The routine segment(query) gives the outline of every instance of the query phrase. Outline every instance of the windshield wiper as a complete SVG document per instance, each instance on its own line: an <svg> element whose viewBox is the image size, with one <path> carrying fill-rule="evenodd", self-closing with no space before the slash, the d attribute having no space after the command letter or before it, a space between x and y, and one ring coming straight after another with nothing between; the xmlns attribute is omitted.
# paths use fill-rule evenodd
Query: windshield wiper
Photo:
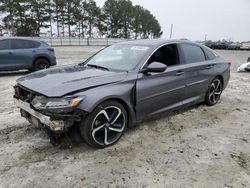
<svg viewBox="0 0 250 188"><path fill-rule="evenodd" d="M92 67L99 69L103 69L109 71L109 69L108 68L97 65L91 64L87 64L87 66Z"/></svg>

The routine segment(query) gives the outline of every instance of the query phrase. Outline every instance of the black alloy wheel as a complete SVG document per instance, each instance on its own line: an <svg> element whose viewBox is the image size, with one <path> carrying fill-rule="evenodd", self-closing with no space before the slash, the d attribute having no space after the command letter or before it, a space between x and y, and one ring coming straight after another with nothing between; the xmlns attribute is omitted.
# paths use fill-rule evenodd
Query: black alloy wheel
<svg viewBox="0 0 250 188"><path fill-rule="evenodd" d="M41 58L39 59L38 59L34 62L33 69L35 71L41 70L44 69L49 68L50 64L49 64L48 60Z"/></svg>
<svg viewBox="0 0 250 188"><path fill-rule="evenodd" d="M211 106L212 106L218 103L219 100L222 93L223 85L222 87L222 82L220 78L216 77L212 82L209 87L206 95L205 100L206 105Z"/></svg>
<svg viewBox="0 0 250 188"><path fill-rule="evenodd" d="M107 101L97 106L95 110L84 120L80 126L80 132L87 144L96 148L104 148L110 146L114 144L120 139L123 134L123 133L127 126L127 115L126 111L123 106L119 103L115 101Z"/></svg>

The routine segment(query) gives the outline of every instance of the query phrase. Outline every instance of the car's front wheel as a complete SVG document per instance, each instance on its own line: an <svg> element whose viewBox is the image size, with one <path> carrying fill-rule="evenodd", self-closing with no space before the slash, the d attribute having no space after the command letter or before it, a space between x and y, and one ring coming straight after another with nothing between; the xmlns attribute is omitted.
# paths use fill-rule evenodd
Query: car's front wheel
<svg viewBox="0 0 250 188"><path fill-rule="evenodd" d="M110 146L114 144L120 139L123 134L123 133L127 126L127 113L123 106L119 103L115 101L107 101L103 103L102 103L95 108L92 113L87 116L80 124L80 125L79 129L82 136L88 145L95 148L104 148Z"/></svg>
<svg viewBox="0 0 250 188"><path fill-rule="evenodd" d="M205 97L205 101L206 105L211 106L212 106L218 103L219 100L221 95L222 91L223 88L221 79L218 77L216 77L211 83L208 89Z"/></svg>

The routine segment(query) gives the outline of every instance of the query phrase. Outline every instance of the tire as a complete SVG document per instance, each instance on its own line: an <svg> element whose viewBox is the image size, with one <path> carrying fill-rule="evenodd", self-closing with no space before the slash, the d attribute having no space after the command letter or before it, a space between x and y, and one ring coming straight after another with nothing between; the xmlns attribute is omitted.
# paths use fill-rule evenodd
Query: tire
<svg viewBox="0 0 250 188"><path fill-rule="evenodd" d="M82 136L86 143L90 146L94 148L98 148L99 149L111 146L117 142L122 136L124 132L126 129L128 122L127 113L124 107L119 103L115 101L110 100L102 103L95 108L92 113L91 113L81 122L79 127L81 136Z"/></svg>
<svg viewBox="0 0 250 188"><path fill-rule="evenodd" d="M40 58L36 60L35 61L33 65L33 71L36 71L48 68L50 67L50 65L49 61L43 58Z"/></svg>
<svg viewBox="0 0 250 188"><path fill-rule="evenodd" d="M245 68L246 73L247 72L250 72L250 68Z"/></svg>
<svg viewBox="0 0 250 188"><path fill-rule="evenodd" d="M221 96L222 91L223 89L222 80L218 77L216 77L210 84L205 97L205 104L208 106L212 106L217 104Z"/></svg>

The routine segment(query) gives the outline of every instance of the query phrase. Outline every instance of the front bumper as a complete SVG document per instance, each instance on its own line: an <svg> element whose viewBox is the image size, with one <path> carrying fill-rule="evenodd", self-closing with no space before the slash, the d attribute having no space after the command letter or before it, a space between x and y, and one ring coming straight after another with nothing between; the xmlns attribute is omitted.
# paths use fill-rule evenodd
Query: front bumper
<svg viewBox="0 0 250 188"><path fill-rule="evenodd" d="M54 132L61 132L65 131L65 122L62 120L51 120L51 117L47 116L36 111L30 107L30 104L21 100L14 98L15 105L19 108L21 109L21 113L22 117L25 117L29 122L37 127L44 127Z"/></svg>

